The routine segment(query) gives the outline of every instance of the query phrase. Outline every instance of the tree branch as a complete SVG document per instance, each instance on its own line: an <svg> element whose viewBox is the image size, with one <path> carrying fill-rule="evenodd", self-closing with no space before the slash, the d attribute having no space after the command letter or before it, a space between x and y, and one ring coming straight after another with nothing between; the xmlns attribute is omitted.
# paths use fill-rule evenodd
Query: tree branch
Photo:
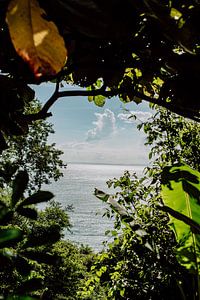
<svg viewBox="0 0 200 300"><path fill-rule="evenodd" d="M44 105L42 109L37 114L27 115L26 118L28 122L31 122L35 120L44 119L52 115L52 114L48 112L48 111L56 101L60 98L66 97L89 96L97 96L101 95L106 97L109 98L122 94L131 92L134 96L141 99L154 104L159 105L168 109L176 113L194 120L195 121L200 121L200 117L196 116L195 116L191 113L180 108L175 107L172 103L168 102L168 103L163 101L158 98L152 98L137 91L136 90L135 92L133 87L129 89L125 88L120 88L111 90L107 90L103 87L99 89L93 90L77 90L59 91L59 85L60 81L58 80L56 84L56 87L54 93Z"/></svg>

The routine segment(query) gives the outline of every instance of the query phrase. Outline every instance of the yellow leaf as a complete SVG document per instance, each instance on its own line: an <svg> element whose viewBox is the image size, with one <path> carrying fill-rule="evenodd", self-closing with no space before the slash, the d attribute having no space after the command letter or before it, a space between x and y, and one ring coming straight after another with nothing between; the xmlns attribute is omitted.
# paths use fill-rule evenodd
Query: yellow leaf
<svg viewBox="0 0 200 300"><path fill-rule="evenodd" d="M60 35L56 26L52 21L48 21L44 18L45 12L38 4L37 0L11 0L8 7L6 18L12 42L18 55L22 57L24 61L28 63L36 78L43 76L49 76L57 74L61 70L65 63L67 58L67 51L63 39Z"/></svg>

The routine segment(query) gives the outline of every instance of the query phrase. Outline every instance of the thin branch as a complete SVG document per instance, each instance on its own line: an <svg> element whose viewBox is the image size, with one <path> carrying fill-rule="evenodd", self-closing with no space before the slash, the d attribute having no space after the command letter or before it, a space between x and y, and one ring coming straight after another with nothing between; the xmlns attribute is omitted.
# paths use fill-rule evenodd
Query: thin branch
<svg viewBox="0 0 200 300"><path fill-rule="evenodd" d="M60 82L61 81L57 80L55 90L53 94L45 104L42 109L41 112L42 113L47 113L50 108L57 100L60 96L59 95L60 91L59 93L59 86Z"/></svg>

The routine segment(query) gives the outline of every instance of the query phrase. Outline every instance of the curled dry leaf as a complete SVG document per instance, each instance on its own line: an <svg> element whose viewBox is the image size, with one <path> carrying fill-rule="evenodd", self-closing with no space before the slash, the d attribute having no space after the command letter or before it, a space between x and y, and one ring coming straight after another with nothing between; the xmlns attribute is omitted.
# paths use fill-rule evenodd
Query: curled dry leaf
<svg viewBox="0 0 200 300"><path fill-rule="evenodd" d="M38 0L11 0L8 7L6 18L12 42L19 56L20 56L28 63L36 78L43 76L49 76L57 74L61 70L65 63L67 56L67 51L63 39L60 35L56 26L54 23L45 19L45 11L41 9L37 1Z"/></svg>

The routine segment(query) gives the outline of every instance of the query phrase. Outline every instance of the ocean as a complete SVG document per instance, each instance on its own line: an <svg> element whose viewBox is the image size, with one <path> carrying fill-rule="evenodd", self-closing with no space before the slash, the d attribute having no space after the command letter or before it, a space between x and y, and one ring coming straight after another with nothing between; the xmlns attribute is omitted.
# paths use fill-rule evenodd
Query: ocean
<svg viewBox="0 0 200 300"><path fill-rule="evenodd" d="M95 187L106 192L112 192L107 188L106 181L115 177L118 178L123 174L125 170L129 170L131 172L136 172L139 176L142 174L143 166L112 165L96 164L68 164L67 168L63 171L64 175L58 182L55 182L42 188L52 192L55 196L55 200L61 203L64 208L69 205L73 205L73 211L69 212L70 221L72 225L71 234L67 229L65 233L65 238L70 240L80 245L81 244L88 245L95 251L100 251L103 247L102 242L106 240L105 231L112 228L113 222L105 217L101 217L105 211L106 206L107 205L93 195Z"/></svg>

